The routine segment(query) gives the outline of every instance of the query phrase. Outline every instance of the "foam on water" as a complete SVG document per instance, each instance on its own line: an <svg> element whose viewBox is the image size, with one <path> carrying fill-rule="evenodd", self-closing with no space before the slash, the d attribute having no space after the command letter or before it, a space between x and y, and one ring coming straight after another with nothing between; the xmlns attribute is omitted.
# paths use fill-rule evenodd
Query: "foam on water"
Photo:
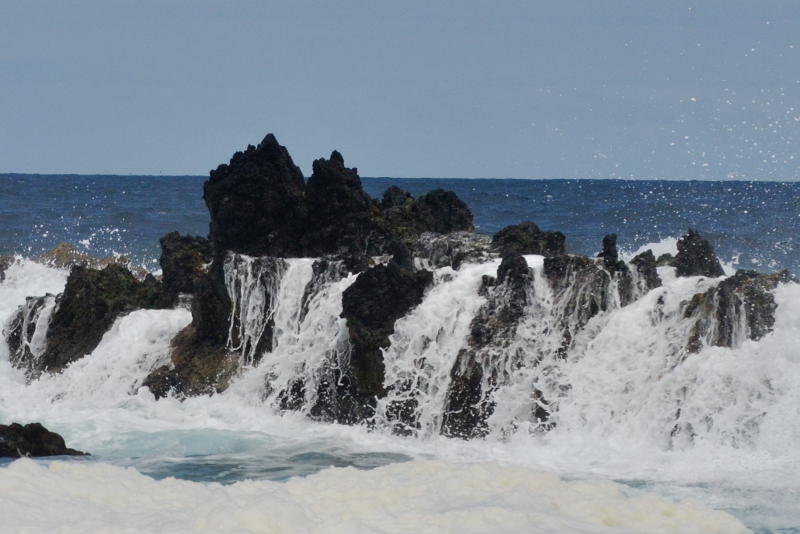
<svg viewBox="0 0 800 534"><path fill-rule="evenodd" d="M555 475L489 463L469 464L423 461L395 464L368 471L332 468L317 474L280 483L265 481L242 481L227 487L170 479L155 481L134 471L104 464L54 462L46 466L23 459L0 471L0 513L6 530L32 533L49 533L66 528L69 532L152 533L212 532L293 533L405 533L409 532L512 533L672 533L733 534L750 532L741 522L727 514L690 502L677 503L649 495L627 496L625 488L610 482L565 482Z"/></svg>
<svg viewBox="0 0 800 534"><path fill-rule="evenodd" d="M796 447L800 434L800 284L778 287L775 330L757 342L741 339L734 348L708 347L686 358L674 350L689 324L680 318L681 302L717 284L720 279L675 278L671 268L659 269L665 284L624 308L616 304L592 319L576 338L568 359L556 358L549 317L567 318L543 278L541 257L527 257L534 282L519 334L492 365L514 370L512 379L497 389L489 436L484 440L463 441L443 438L436 433L455 354L465 345L471 320L485 299L476 293L483 275L495 273L498 262L436 270L436 282L418 307L397 322L390 346L384 351L390 395L380 403L376 423L385 422L388 402L416 397L421 431L413 440L359 427L311 423L302 413L278 411L279 393L297 379L307 384L302 411L312 404L321 372L347 357L347 334L341 314L341 295L357 276L317 273L312 259L288 259L270 285L273 297L268 303L265 292L240 293L250 306L272 314L273 344L257 355L259 320L247 321L235 338L248 340L244 370L224 394L186 399L156 399L140 383L151 370L167 362L170 339L192 319L186 310L140 310L119 318L94 352L59 373L26 384L24 373L9 366L6 343L0 343L0 421L39 421L64 435L70 446L91 451L98 460L131 466L160 478L171 474L201 480L279 479L312 473L331 465L370 467L410 458L437 458L443 462L394 465L368 473L329 469L316 476L279 486L265 481L240 483L227 488L169 480L159 482L102 463L52 464L49 468L23 461L0 470L0 483L16 489L0 502L20 522L33 493L42 492L53 500L53 514L27 525L31 532L51 530L59 512L73 518L88 532L117 513L131 531L247 530L249 524L279 525L283 511L298 531L325 532L335 521L322 521L339 502L326 483L365 492L363 509L349 511L351 532L400 529L424 531L434 525L469 532L467 521L498 521L509 532L616 532L628 527L638 532L714 532L699 516L722 518L703 509L666 504L650 497L627 498L605 483L589 483L591 498L574 486L529 469L555 471L570 478L618 479L633 487L732 511L752 525L772 530L800 525L800 455ZM67 272L20 260L10 266L0 287L0 321L3 325L28 296L62 291ZM533 386L552 403L555 428L539 434L529 417ZM634 512L644 504L685 523L649 523ZM522 365L506 358L522 345L529 360ZM250 267L231 277L229 288L242 288L237 279L253 275ZM126 495L125 484L137 495L176 495L172 501ZM142 515L121 509L126 498L142 505ZM63 496L45 492L58 485L70 490ZM517 466L510 469L484 463L489 459ZM118 482L122 485L107 494L96 490ZM727 518L719 532L737 532ZM512 480L502 492L491 484ZM598 502L610 511L599 520ZM306 516L287 512L305 506ZM220 507L206 507L216 495Z"/></svg>

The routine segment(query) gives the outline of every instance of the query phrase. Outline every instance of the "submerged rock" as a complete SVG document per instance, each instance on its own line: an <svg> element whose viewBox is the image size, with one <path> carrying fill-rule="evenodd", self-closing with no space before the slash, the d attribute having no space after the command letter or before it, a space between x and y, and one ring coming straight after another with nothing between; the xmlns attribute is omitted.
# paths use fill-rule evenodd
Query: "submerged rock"
<svg viewBox="0 0 800 534"><path fill-rule="evenodd" d="M681 237L677 243L678 252L673 261L672 264L676 269L677 276L697 276L716 277L724 275L724 271L715 254L713 248L708 240L704 239L696 230L690 229L687 234Z"/></svg>
<svg viewBox="0 0 800 534"><path fill-rule="evenodd" d="M83 456L87 453L66 447L63 437L56 433L48 430L38 422L24 425L13 423L9 425L0 425L0 457L10 457L15 458L29 456L35 457L68 455L69 456Z"/></svg>
<svg viewBox="0 0 800 534"><path fill-rule="evenodd" d="M774 315L777 308L773 293L778 284L792 282L792 278L787 271L771 274L761 274L753 271L739 270L735 275L724 280L706 292L694 295L684 308L684 318L695 319L687 345L688 352L697 352L705 345L725 347L734 347L740 345L746 339L757 340L773 330L774 322Z"/></svg>
<svg viewBox="0 0 800 534"><path fill-rule="evenodd" d="M515 225L507 226L495 234L492 239L492 246L502 254L535 254L550 257L565 254L565 236L560 232L543 232L534 223L527 221Z"/></svg>

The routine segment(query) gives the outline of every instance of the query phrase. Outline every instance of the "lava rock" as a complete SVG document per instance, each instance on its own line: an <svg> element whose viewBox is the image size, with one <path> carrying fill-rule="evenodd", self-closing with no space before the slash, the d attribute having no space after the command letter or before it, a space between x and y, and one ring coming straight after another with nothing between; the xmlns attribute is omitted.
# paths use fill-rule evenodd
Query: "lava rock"
<svg viewBox="0 0 800 534"><path fill-rule="evenodd" d="M228 164L221 165L210 173L210 178L204 185L204 198L210 213L210 237L217 251L227 250L252 255L291 256L297 254L297 242L303 230L299 223L305 219L305 185L302 173L294 163L286 148L280 145L272 134L268 134L257 147L250 146L243 152L236 152Z"/></svg>
<svg viewBox="0 0 800 534"><path fill-rule="evenodd" d="M387 210L393 208L399 208L407 205L413 203L414 199L412 195L397 186L391 186L383 193L381 204L381 210Z"/></svg>
<svg viewBox="0 0 800 534"><path fill-rule="evenodd" d="M709 241L703 238L696 230L690 229L687 234L681 237L677 243L678 252L673 261L673 265L676 269L677 276L697 276L716 277L724 275L724 271L717 258Z"/></svg>
<svg viewBox="0 0 800 534"><path fill-rule="evenodd" d="M625 272L627 269L624 262L620 261L617 246L617 234L609 234L604 236L602 242L602 250L598 257L602 258L604 266L611 272Z"/></svg>
<svg viewBox="0 0 800 534"><path fill-rule="evenodd" d="M526 221L515 225L507 226L495 234L492 239L492 246L502 254L535 254L550 257L565 254L565 236L560 232L543 232L533 222Z"/></svg>
<svg viewBox="0 0 800 534"><path fill-rule="evenodd" d="M349 382L350 394L360 408L359 414L338 413L337 420L363 419L370 416L377 399L386 395L383 387L384 365L381 349L389 346L389 336L393 333L395 321L421 302L426 288L431 285L433 278L429 271L423 270L415 272L391 260L387 265L378 265L360 274L356 281L343 292L341 316L346 319L351 343L350 367L347 373Z"/></svg>
<svg viewBox="0 0 800 534"><path fill-rule="evenodd" d="M165 295L172 304L180 293L194 293L195 285L207 272L207 268L213 258L213 252L211 243L207 238L192 236L183 236L176 232L171 232L160 239L162 253L159 262L162 269L162 282Z"/></svg>
<svg viewBox="0 0 800 534"><path fill-rule="evenodd" d="M34 423L23 425L16 423L9 425L0 425L0 457L7 457L16 458L29 456L33 457L52 456L85 456L87 453L66 447L63 437L56 433L48 430L39 423Z"/></svg>
<svg viewBox="0 0 800 534"><path fill-rule="evenodd" d="M34 364L34 369L58 372L72 362L92 352L116 318L123 314L137 309L158 307L161 296L160 284L150 275L140 282L125 268L116 264L110 264L100 271L76 265L68 277L64 292L58 298L47 333L47 347L43 354Z"/></svg>
<svg viewBox="0 0 800 534"><path fill-rule="evenodd" d="M423 232L414 242L412 246L414 257L419 259L423 265L429 268L437 268L449 266L457 270L464 262L475 263L482 263L488 261L494 257L491 248L491 236L471 232L453 232L446 234L441 234L430 232Z"/></svg>
<svg viewBox="0 0 800 534"><path fill-rule="evenodd" d="M366 254L377 254L386 242L386 236L375 219L380 211L377 205L364 191L356 168L345 168L343 156L335 150L328 159L319 159L314 161L312 175L309 179L306 190L306 206L307 218L304 224L305 230L300 239L303 248L310 256L318 256L330 253L341 253L353 251L362 251Z"/></svg>
<svg viewBox="0 0 800 534"><path fill-rule="evenodd" d="M445 234L458 231L474 231L473 215L464 202L460 200L454 192L438 188L419 197L414 204L412 210L420 224L420 230Z"/></svg>
<svg viewBox="0 0 800 534"><path fill-rule="evenodd" d="M687 345L688 353L698 352L706 344L723 347L735 347L746 339L757 340L772 331L775 321L774 314L777 307L773 293L778 284L793 281L788 271L771 274L763 274L753 271L739 270L735 275L726 279L704 293L694 295L684 308L684 317L695 319ZM743 323L745 328L741 329Z"/></svg>
<svg viewBox="0 0 800 534"><path fill-rule="evenodd" d="M441 432L447 436L467 439L484 436L489 432L486 422L493 412L494 404L491 398L493 387L484 388L485 384L498 383L503 377L484 377L484 366L513 339L528 302L528 289L534 277L524 258L518 254L508 254L498 268L496 279L485 279L480 291L487 299L486 304L480 308L471 324L467 348L459 352L451 374L451 383L448 391Z"/></svg>
<svg viewBox="0 0 800 534"><path fill-rule="evenodd" d="M645 292L658 287L661 287L662 281L657 271L657 264L653 251L648 249L634 257L629 263L638 273L642 285L641 289Z"/></svg>

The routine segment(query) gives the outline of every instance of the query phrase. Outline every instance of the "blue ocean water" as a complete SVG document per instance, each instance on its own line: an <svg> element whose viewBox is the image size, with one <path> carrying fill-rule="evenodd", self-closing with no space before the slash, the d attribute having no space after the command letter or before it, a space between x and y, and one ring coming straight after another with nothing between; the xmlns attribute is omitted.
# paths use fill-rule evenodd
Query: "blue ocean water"
<svg viewBox="0 0 800 534"><path fill-rule="evenodd" d="M377 199L389 185L398 185L416 196L437 187L454 190L473 211L478 232L493 233L509 224L529 219L544 229L564 232L570 252L592 254L598 251L603 234L616 232L621 248L633 251L643 245L682 235L689 227L696 228L713 242L720 257L737 267L768 271L786 269L800 275L800 183L795 182L570 180L363 178L364 189ZM0 176L0 254L19 253L30 256L47 250L62 242L72 242L94 255L125 254L148 267L157 267L158 237L170 231L200 235L208 232L208 214L202 199L203 176L5 175Z"/></svg>

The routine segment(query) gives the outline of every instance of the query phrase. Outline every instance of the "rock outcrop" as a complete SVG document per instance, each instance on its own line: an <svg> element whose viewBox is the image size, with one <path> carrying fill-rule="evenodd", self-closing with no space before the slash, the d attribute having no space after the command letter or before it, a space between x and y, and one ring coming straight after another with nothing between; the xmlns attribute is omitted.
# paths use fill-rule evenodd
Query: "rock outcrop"
<svg viewBox="0 0 800 534"><path fill-rule="evenodd" d="M351 343L350 366L343 378L348 394L342 397L352 399L353 405L338 407L334 419L344 422L364 420L372 414L377 399L384 396L384 364L381 349L389 346L389 336L393 333L395 321L421 302L426 289L432 282L432 274L427 270L413 271L405 261L392 259L388 264L375 266L362 273L354 283L342 294L342 317L346 319Z"/></svg>
<svg viewBox="0 0 800 534"><path fill-rule="evenodd" d="M466 439L485 436L489 430L485 422L495 409L491 396L495 387L508 377L497 375L497 369L501 367L495 360L509 346L530 299L530 291L533 275L524 258L519 254L508 254L498 267L496 279L486 278L480 290L488 301L478 312L471 324L467 348L461 351L451 372L451 381L443 418L442 433L448 436Z"/></svg>
<svg viewBox="0 0 800 534"><path fill-rule="evenodd" d="M492 239L492 246L503 255L508 254L535 254L550 257L565 254L565 236L560 232L548 232L542 231L533 222L526 221L515 225L507 226L495 234Z"/></svg>
<svg viewBox="0 0 800 534"><path fill-rule="evenodd" d="M672 264L676 269L677 276L697 276L716 277L724 275L724 271L715 254L713 248L708 240L704 239L696 230L690 229L687 234L681 237L677 243L678 252L673 261Z"/></svg>
<svg viewBox="0 0 800 534"><path fill-rule="evenodd" d="M172 305L181 293L189 294L194 293L196 284L204 277L213 258L213 250L210 241L205 238L193 236L182 236L177 232L173 232L161 237L160 242L162 252L159 262L162 269L162 281L165 300Z"/></svg>
<svg viewBox="0 0 800 534"><path fill-rule="evenodd" d="M13 423L9 425L0 425L0 457L7 457L16 458L29 456L33 457L54 456L84 456L88 454L65 446L64 438L57 433L49 431L39 423L34 423L23 425Z"/></svg>
<svg viewBox="0 0 800 534"><path fill-rule="evenodd" d="M47 333L44 353L37 359L24 364L34 372L41 371L58 372L72 362L92 352L116 319L122 314L136 309L157 307L161 297L160 285L151 275L139 282L126 268L116 264L110 264L100 271L80 266L73 267L66 284L64 292L58 296Z"/></svg>
<svg viewBox="0 0 800 534"><path fill-rule="evenodd" d="M705 292L694 295L684 309L684 317L695 321L686 347L690 353L699 351L704 345L727 347L735 347L746 339L758 340L771 331L774 325L774 314L777 307L773 293L778 284L790 282L792 278L787 271L771 274L761 274L753 271L739 270L734 276L727 278L714 287Z"/></svg>
<svg viewBox="0 0 800 534"><path fill-rule="evenodd" d="M301 171L294 163L286 148L280 145L273 135L269 133L257 147L250 146L244 151L235 153L228 164L222 164L210 173L210 178L204 185L204 198L210 213L210 237L217 251L227 250L252 255L290 256L298 253L297 242L301 236L303 228L298 223L305 218L305 183Z"/></svg>

